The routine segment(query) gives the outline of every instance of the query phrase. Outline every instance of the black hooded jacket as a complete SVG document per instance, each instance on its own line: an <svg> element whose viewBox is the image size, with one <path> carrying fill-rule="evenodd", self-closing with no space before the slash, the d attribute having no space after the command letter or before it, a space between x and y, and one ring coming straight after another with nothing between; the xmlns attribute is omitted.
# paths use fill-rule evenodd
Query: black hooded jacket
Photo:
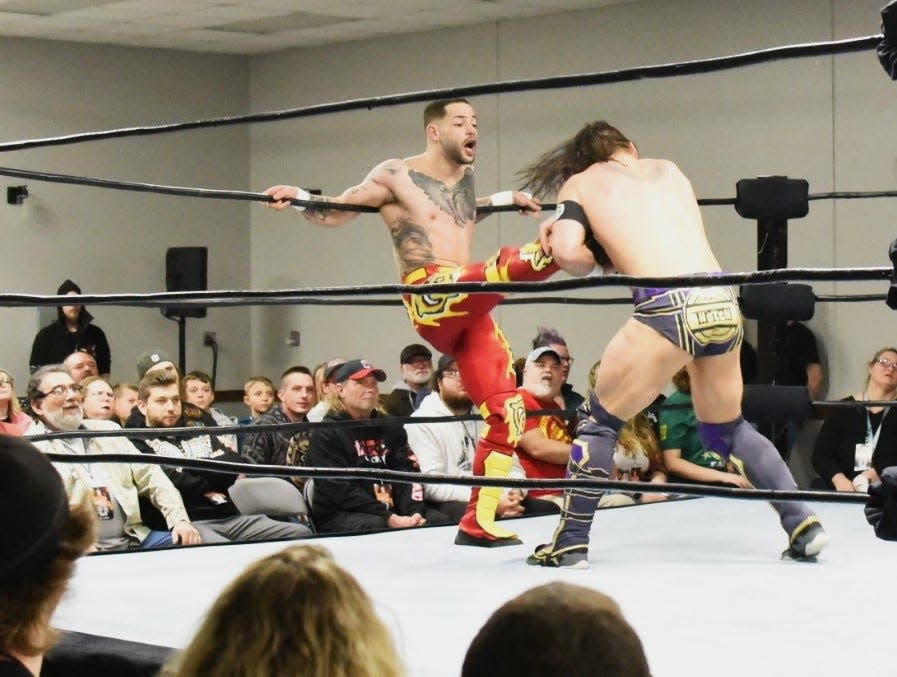
<svg viewBox="0 0 897 677"><path fill-rule="evenodd" d="M33 342L30 359L30 368L32 372L44 365L61 363L68 355L79 350L90 353L96 359L99 373L109 375L111 367L110 349L104 332L98 327L90 323L94 319L84 306L80 306L78 330L74 332L69 332L61 307L57 308L58 320L42 328L36 335ZM64 295L71 292L82 293L77 284L67 278L57 290L57 295Z"/></svg>

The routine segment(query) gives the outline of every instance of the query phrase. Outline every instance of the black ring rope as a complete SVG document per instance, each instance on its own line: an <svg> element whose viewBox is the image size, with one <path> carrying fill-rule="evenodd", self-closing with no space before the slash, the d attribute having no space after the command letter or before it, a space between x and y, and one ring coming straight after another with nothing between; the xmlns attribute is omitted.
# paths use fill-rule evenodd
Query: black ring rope
<svg viewBox="0 0 897 677"><path fill-rule="evenodd" d="M833 55L867 50L877 47L884 35L875 35L832 41L822 41L775 47L719 57L582 74L525 79L448 88L426 90L314 105L285 110L215 118L203 120L72 134L40 139L31 139L0 143L0 152L73 144L88 141L168 133L193 129L293 119L354 110L377 108L449 98L595 85L714 72L781 59Z"/></svg>
<svg viewBox="0 0 897 677"><path fill-rule="evenodd" d="M248 305L279 305L300 303L304 298L394 294L429 295L467 293L497 293L561 291L597 287L625 286L630 287L695 287L768 283L780 281L889 281L893 270L885 267L863 267L859 268L792 268L730 273L643 277L616 274L612 275L537 282L471 282L418 285L389 284L277 290L228 290L111 294L85 294L78 297L84 305L100 305L166 307L172 305L183 305L209 307ZM71 302L69 296L5 293L0 295L0 307L61 306Z"/></svg>
<svg viewBox="0 0 897 677"><path fill-rule="evenodd" d="M208 199L246 201L265 203L276 202L271 196L257 192L189 187L107 179L5 167L0 167L0 176L41 181L46 182L102 188L106 189ZM379 213L379 208L365 205L337 203L323 200L303 199L292 198L288 201L294 206L359 213ZM861 199L891 197L897 197L897 191L851 191L810 194L807 200L850 199ZM488 205L476 208L479 213L518 212L518 207L514 205ZM736 203L736 198L701 198L697 200L699 206L732 205ZM552 211L558 206L554 203L543 203L542 210L546 212Z"/></svg>
<svg viewBox="0 0 897 677"><path fill-rule="evenodd" d="M172 438L202 435L218 436L227 435L253 435L271 432L286 432L293 433L327 428L342 429L395 427L402 425L414 425L436 423L448 423L460 421L483 421L482 415L476 413L453 416L384 416L366 419L352 419L336 421L305 421L249 425L195 426L164 428L120 428L105 430L93 430L83 429L47 432L28 436L29 441L38 441L124 437L141 439ZM890 407L897 406L897 400L870 400L856 401L834 400L809 401L812 407L821 409ZM565 419L575 412L558 409L526 410L526 417L556 416ZM662 404L648 407L648 411L691 409L691 403Z"/></svg>
<svg viewBox="0 0 897 677"><path fill-rule="evenodd" d="M302 477L314 479L357 479L404 483L537 489L562 489L571 488L601 490L617 490L629 493L658 493L788 502L809 500L836 503L866 503L866 495L832 491L744 489L699 484L636 482L587 478L537 479L525 478L442 475L380 469L296 467L251 464L199 459L177 458L146 454L136 461L134 454L91 454L89 463L143 463L225 473L238 473L283 477ZM85 463L85 456L66 454L46 453L47 458L53 462Z"/></svg>

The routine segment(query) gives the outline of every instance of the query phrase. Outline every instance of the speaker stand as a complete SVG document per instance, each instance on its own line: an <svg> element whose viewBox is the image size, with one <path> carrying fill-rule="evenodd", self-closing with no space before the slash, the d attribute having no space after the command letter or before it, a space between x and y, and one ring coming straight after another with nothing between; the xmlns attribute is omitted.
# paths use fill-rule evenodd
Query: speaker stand
<svg viewBox="0 0 897 677"><path fill-rule="evenodd" d="M186 372L185 367L186 339L186 317L181 315L177 316L170 316L163 311L163 316L170 320L177 322L178 326L178 368L182 378Z"/></svg>
<svg viewBox="0 0 897 677"><path fill-rule="evenodd" d="M183 316L177 316L178 328L178 366L182 379L186 372L185 366L186 340L186 318Z"/></svg>

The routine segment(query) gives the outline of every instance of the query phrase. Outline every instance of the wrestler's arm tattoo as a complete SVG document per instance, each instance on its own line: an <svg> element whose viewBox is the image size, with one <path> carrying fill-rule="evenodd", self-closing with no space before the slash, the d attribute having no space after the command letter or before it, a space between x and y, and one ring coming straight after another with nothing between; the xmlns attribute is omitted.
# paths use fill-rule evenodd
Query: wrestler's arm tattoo
<svg viewBox="0 0 897 677"><path fill-rule="evenodd" d="M476 217L476 199L474 189L473 171L468 167L461 179L452 189L448 189L445 184L413 169L408 170L411 179L439 209L451 216L458 227L464 227Z"/></svg>
<svg viewBox="0 0 897 677"><path fill-rule="evenodd" d="M406 273L417 268L428 265L434 262L433 247L427 230L421 226L404 220L390 229L396 253L402 272Z"/></svg>

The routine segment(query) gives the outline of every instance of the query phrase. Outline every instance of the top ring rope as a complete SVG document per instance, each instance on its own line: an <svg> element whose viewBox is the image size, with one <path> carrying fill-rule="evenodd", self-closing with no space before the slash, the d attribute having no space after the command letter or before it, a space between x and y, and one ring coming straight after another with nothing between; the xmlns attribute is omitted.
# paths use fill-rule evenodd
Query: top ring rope
<svg viewBox="0 0 897 677"><path fill-rule="evenodd" d="M606 84L645 79L672 77L713 72L782 59L832 55L875 49L885 36L877 34L869 36L832 41L823 41L775 47L721 57L582 74L516 80L459 87L426 90L308 106L285 110L215 118L203 120L79 133L39 139L30 139L0 143L0 152L73 144L90 141L157 134L241 124L285 120L362 109L370 109L449 98Z"/></svg>
<svg viewBox="0 0 897 677"><path fill-rule="evenodd" d="M835 269L823 268L809 268L773 269L763 271L653 277L640 277L620 274L537 282L474 282L430 284L425 287L418 285L389 284L278 290L234 290L115 294L86 294L79 296L79 301L85 305L103 305L149 307L164 307L172 305L211 307L250 305L275 305L296 304L307 298L393 294L428 295L462 293L486 293L543 292L614 286L643 287L693 287L766 283L780 281L889 281L894 269L881 267ZM0 294L0 307L63 306L71 300L67 295Z"/></svg>
<svg viewBox="0 0 897 677"><path fill-rule="evenodd" d="M177 186L97 178L32 170L4 167L0 167L0 176L27 179L47 182L96 187L107 189L210 199L262 202L276 202L273 198L267 194L254 192ZM370 206L339 203L322 200L309 200L293 198L288 201L294 206L324 208L331 210L361 213L379 213L379 208ZM867 191L831 192L807 195L807 201L833 199L853 199L897 197L897 191ZM736 205L736 198L699 198L696 203L702 206ZM515 205L489 205L477 208L478 213L516 212L519 208ZM542 210L547 212L555 209L557 205L553 203L543 203Z"/></svg>

